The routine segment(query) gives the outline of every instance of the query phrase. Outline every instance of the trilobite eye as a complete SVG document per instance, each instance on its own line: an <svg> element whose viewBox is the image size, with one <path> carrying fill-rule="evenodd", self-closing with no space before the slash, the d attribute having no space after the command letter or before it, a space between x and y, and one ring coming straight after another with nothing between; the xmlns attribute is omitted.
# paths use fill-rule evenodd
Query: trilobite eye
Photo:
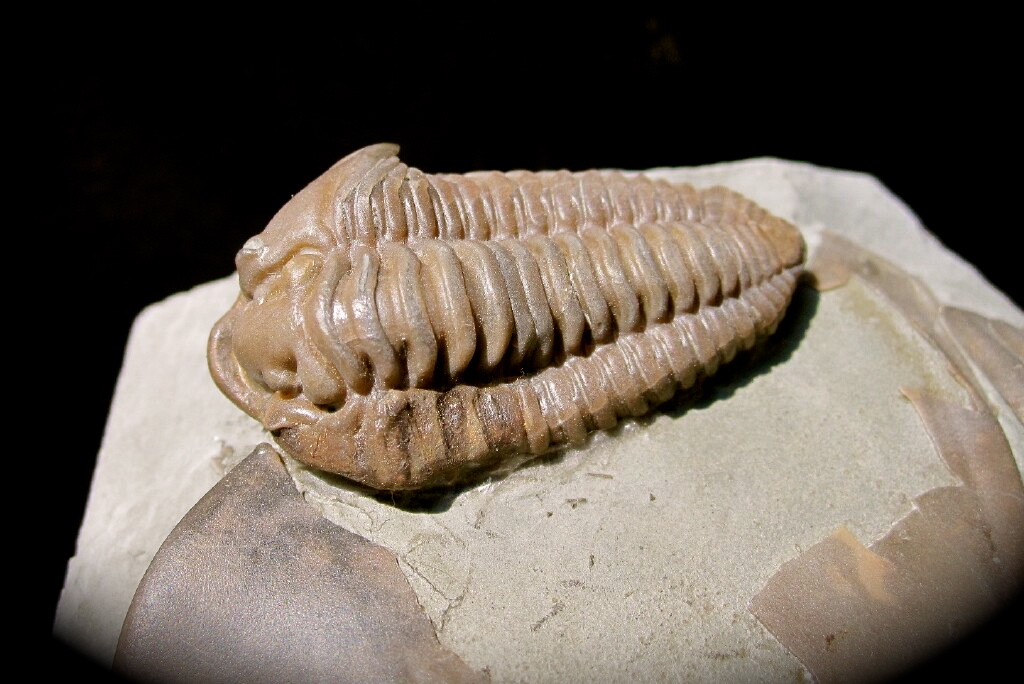
<svg viewBox="0 0 1024 684"><path fill-rule="evenodd" d="M311 252L300 252L287 262L284 267L283 272L291 287L297 287L302 286L310 282L320 271L322 264L322 257L317 253Z"/></svg>
<svg viewBox="0 0 1024 684"><path fill-rule="evenodd" d="M295 362L293 357L287 357L262 370L262 380L272 391L276 392L283 398L290 399L298 395L301 389L297 381L295 369Z"/></svg>
<svg viewBox="0 0 1024 684"><path fill-rule="evenodd" d="M256 303L261 305L274 300L306 289L321 271L323 260L319 253L312 251L295 253L278 271L264 270L258 278L249 278L251 290L251 299Z"/></svg>
<svg viewBox="0 0 1024 684"><path fill-rule="evenodd" d="M287 292L287 281L279 277L272 277L264 280L255 285L251 295L252 301L256 304L261 306L277 299L282 299Z"/></svg>

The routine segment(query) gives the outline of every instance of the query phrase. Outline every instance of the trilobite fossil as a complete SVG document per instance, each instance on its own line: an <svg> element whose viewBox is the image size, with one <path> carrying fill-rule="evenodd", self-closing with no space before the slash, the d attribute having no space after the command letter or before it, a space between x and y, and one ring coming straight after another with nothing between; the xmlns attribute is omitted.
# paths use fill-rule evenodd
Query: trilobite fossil
<svg viewBox="0 0 1024 684"><path fill-rule="evenodd" d="M643 415L774 331L787 308L803 265L805 246L798 229L723 186L703 190L616 171L481 172L431 175L400 162L393 144L366 147L342 159L288 202L260 235L250 239L236 256L241 296L210 333L209 364L218 387L271 432L281 447L299 460L380 490L405 490L444 485L563 446L581 443L591 431L610 428L623 417Z"/></svg>

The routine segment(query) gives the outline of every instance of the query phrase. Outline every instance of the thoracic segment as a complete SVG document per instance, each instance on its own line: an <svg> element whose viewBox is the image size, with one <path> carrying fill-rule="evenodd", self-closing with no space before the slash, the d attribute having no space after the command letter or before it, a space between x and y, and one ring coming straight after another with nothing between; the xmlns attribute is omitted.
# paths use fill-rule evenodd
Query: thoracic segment
<svg viewBox="0 0 1024 684"><path fill-rule="evenodd" d="M585 356L567 357L564 362L506 382L484 386L458 384L447 390L416 389L375 391L367 395L350 395L344 405L315 425L300 425L282 430L278 438L285 448L304 455L303 460L377 488L398 490L427 484L440 485L465 478L469 471L492 468L517 454L528 456L541 454L559 446L580 444L591 431L613 427L624 417L639 416L716 371L718 367L775 330L796 285L796 269L786 269L723 301L619 337L616 344L601 345Z"/></svg>
<svg viewBox="0 0 1024 684"><path fill-rule="evenodd" d="M465 174L426 174L399 161L393 156L380 159L353 190L352 201L342 206L343 220L337 222L340 232L338 238L347 242L412 241L418 239L469 240L491 240L570 231L587 224L606 226L622 223L633 225L703 219L697 191L688 186L678 186L641 176L630 176L614 171L548 171L476 172Z"/></svg>
<svg viewBox="0 0 1024 684"><path fill-rule="evenodd" d="M720 186L699 192L691 186L612 171L473 172L466 174L426 174L401 162L394 156L384 156L367 172L348 199L336 207L337 219L331 222L338 244L405 242L421 240L497 240L580 232L585 228L687 222L706 225L719 225L736 220L767 226L786 224L743 196Z"/></svg>
<svg viewBox="0 0 1024 684"><path fill-rule="evenodd" d="M318 299L316 305L331 308L310 318L328 326L326 335L347 348L345 355L356 360L339 368L350 388L422 388L446 385L459 378L515 374L581 355L623 336L724 301L778 274L782 263L771 242L754 227L733 228L732 232L687 221L657 224L588 226L579 231L499 240L417 240L410 243L386 242L375 248L359 243L352 247L349 269L323 286L334 295Z"/></svg>

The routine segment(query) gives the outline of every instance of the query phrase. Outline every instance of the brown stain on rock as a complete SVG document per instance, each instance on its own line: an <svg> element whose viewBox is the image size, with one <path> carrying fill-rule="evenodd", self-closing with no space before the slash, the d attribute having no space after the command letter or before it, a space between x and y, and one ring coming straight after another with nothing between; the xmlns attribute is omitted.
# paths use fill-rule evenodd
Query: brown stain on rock
<svg viewBox="0 0 1024 684"><path fill-rule="evenodd" d="M750 610L821 682L871 682L894 677L954 643L990 617L1019 591L1024 573L1024 485L1011 448L971 363L976 364L1018 415L1016 387L1010 387L1023 362L1016 344L1020 330L966 311L941 306L922 283L884 260L828 232L810 268L821 288L838 287L855 275L882 293L933 346L947 355L950 373L968 390L969 405L963 407L920 388L901 388L920 416L940 458L963 484L930 490L914 499L915 508L881 539L866 547L845 527L782 566L750 603Z"/></svg>
<svg viewBox="0 0 1024 684"><path fill-rule="evenodd" d="M438 644L431 624L391 552L324 520L299 495L278 454L267 444L261 445L203 497L174 529L158 551L137 590L125 620L114 661L114 670L134 681L170 683L235 682L483 682L489 680Z"/></svg>

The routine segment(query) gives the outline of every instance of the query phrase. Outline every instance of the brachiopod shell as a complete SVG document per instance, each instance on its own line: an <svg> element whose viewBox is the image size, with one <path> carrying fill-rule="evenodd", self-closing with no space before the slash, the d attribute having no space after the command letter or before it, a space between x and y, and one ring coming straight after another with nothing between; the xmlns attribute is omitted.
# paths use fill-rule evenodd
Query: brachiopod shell
<svg viewBox="0 0 1024 684"><path fill-rule="evenodd" d="M590 431L609 428L624 416L641 416L775 330L792 296L806 251L798 229L722 186L705 190L612 171L496 172L428 175L397 160L397 146L382 143L348 155L292 199L236 256L242 294L210 334L209 362L218 387L271 431L281 447L300 460L381 490L403 490L449 484L511 461L582 441Z"/></svg>

